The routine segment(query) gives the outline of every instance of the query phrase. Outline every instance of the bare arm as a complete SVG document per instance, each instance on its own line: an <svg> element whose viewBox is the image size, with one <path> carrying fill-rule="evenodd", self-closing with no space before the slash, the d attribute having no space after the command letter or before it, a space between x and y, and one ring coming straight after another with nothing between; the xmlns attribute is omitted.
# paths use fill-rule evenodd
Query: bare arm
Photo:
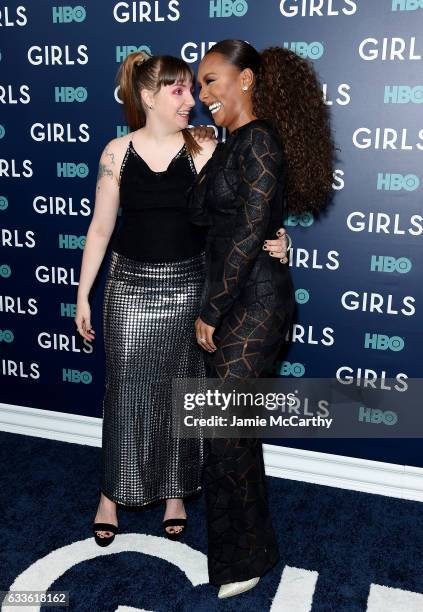
<svg viewBox="0 0 423 612"><path fill-rule="evenodd" d="M102 262L109 242L115 226L119 204L118 164L118 160L122 156L112 140L104 149L100 158L97 178L94 214L88 229L82 258L79 285L77 295L77 313L75 320L79 331L86 339L93 339L88 332L91 328L88 301L89 294Z"/></svg>

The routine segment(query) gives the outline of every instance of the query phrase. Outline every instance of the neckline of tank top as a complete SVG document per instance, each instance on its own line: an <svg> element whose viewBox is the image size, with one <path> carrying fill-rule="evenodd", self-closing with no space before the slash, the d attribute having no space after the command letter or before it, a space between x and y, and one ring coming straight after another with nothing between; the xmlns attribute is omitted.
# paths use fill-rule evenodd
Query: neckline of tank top
<svg viewBox="0 0 423 612"><path fill-rule="evenodd" d="M165 174L170 168L174 161L180 157L183 151L187 147L185 142L183 145L171 160L169 163L167 168L163 171L154 171L147 163L143 158L136 150L131 139L129 142L129 146L134 154L140 159L145 166L152 174L159 175Z"/></svg>

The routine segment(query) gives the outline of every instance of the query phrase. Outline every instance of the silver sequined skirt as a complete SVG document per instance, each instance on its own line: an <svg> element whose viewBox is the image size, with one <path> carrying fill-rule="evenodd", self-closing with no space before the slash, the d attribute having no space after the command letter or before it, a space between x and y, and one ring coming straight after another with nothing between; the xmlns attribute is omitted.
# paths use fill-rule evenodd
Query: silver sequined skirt
<svg viewBox="0 0 423 612"><path fill-rule="evenodd" d="M102 492L112 500L128 506L141 506L157 500L187 496L200 490L204 451L202 439L185 439L172 436L172 378L205 378L204 356L195 339L194 323L199 313L205 274L205 253L182 261L159 263L146 263L130 259L112 250L104 294L103 325L106 359L106 386L103 404L102 455Z"/></svg>

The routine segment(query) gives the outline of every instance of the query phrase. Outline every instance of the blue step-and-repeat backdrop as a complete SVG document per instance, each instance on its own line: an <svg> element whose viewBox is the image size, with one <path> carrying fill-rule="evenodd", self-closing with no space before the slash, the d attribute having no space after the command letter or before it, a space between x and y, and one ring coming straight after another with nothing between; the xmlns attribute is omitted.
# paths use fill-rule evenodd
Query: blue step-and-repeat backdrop
<svg viewBox="0 0 423 612"><path fill-rule="evenodd" d="M76 294L85 235L93 212L98 158L106 142L127 131L115 79L119 63L134 49L180 56L196 70L203 53L215 42L225 38L243 38L259 49L272 45L284 46L313 61L330 112L338 156L333 176L334 203L318 221L311 215L286 218L285 225L294 242L289 262L296 287L297 317L289 335L289 350L276 365L277 375L299 377L331 377L358 387L373 379L378 386L388 379L397 381L400 388L410 379L419 377L423 361L421 254L423 224L421 179L423 142L423 1L417 0L159 0L120 2L93 0L84 4L3 0L0 4L0 206L1 231L0 287L1 402L97 417L101 416L104 385L104 362L101 309L109 252L92 293L93 326L97 333L93 344L79 337L74 324ZM388 430L384 440L279 440L280 444L422 466L417 440L390 440ZM192 124L212 122L199 102L192 117ZM378 415L372 426L389 429L389 420Z"/></svg>

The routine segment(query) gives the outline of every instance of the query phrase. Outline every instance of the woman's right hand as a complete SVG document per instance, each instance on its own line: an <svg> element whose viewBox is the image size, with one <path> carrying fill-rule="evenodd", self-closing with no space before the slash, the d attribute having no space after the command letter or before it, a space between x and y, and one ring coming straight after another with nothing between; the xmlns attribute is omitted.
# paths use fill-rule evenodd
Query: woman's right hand
<svg viewBox="0 0 423 612"><path fill-rule="evenodd" d="M91 327L91 311L90 306L88 300L83 300L81 299L77 301L76 315L74 320L76 324L78 331L82 337L90 341L95 338L95 331Z"/></svg>

